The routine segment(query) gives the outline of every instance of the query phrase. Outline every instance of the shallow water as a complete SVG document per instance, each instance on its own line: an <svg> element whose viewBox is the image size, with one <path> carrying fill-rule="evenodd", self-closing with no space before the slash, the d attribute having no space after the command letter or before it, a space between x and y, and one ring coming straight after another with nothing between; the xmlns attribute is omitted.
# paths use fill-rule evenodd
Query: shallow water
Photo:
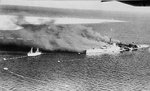
<svg viewBox="0 0 150 91"><path fill-rule="evenodd" d="M99 56L86 56L85 54L67 53L50 53L35 57L28 57L24 55L26 54L5 54L1 53L0 57L1 61L0 66L0 86L6 89L13 91L149 91L150 89L150 52L149 54L147 50L139 50L141 51L133 52L134 53L128 52L114 56L112 55L107 55L107 54ZM3 70L4 66L8 68L8 70ZM4 61L3 58L8 58Z"/></svg>

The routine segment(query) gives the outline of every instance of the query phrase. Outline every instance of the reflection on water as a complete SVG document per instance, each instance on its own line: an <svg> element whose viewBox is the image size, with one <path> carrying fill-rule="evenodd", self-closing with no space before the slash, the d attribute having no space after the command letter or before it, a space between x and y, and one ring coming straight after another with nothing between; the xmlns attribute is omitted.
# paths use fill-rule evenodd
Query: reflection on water
<svg viewBox="0 0 150 91"><path fill-rule="evenodd" d="M150 90L149 86L150 84L150 54L146 51L137 51L139 52L128 53L124 53L116 56L108 55L104 55L92 57L93 56L89 57L83 54L69 53L51 53L35 57L24 57L16 59L6 60L7 61L2 60L2 57L9 58L23 56L25 55L1 55L1 62L0 66L1 70L0 79L1 81L0 86L8 89L14 91L130 91L128 90L135 91L141 91ZM2 67L7 67L10 69L4 71Z"/></svg>

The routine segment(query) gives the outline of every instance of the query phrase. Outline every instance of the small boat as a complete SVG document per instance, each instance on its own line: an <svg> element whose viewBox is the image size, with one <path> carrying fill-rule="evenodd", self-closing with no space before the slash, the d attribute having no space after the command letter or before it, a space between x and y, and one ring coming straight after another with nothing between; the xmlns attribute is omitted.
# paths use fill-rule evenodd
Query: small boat
<svg viewBox="0 0 150 91"><path fill-rule="evenodd" d="M30 52L27 53L27 56L37 56L42 54L39 50L39 48L36 48L38 49L34 52L33 53L33 48L31 48Z"/></svg>

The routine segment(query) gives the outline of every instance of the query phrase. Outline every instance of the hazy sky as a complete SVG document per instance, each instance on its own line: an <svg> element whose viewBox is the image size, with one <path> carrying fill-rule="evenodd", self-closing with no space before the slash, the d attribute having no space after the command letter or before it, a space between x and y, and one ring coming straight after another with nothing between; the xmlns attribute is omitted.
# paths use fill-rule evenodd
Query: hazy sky
<svg viewBox="0 0 150 91"><path fill-rule="evenodd" d="M145 13L150 12L150 7L136 7L121 3L121 2L114 1L110 2L106 2L104 3L100 2L100 0L74 0L68 1L70 0L54 0L56 1L50 0L13 0L13 3L12 0L1 0L1 4L3 5L7 4L8 5L17 5L32 6L38 6L43 7L58 8L71 9L75 9L90 10L102 10L115 11L119 11L134 12L140 12Z"/></svg>

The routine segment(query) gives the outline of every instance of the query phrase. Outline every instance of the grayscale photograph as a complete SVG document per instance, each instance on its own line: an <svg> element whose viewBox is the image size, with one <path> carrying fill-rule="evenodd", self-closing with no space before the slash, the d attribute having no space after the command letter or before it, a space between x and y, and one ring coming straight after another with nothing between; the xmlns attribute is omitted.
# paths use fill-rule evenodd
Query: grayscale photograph
<svg viewBox="0 0 150 91"><path fill-rule="evenodd" d="M150 0L0 0L0 91L150 91Z"/></svg>

